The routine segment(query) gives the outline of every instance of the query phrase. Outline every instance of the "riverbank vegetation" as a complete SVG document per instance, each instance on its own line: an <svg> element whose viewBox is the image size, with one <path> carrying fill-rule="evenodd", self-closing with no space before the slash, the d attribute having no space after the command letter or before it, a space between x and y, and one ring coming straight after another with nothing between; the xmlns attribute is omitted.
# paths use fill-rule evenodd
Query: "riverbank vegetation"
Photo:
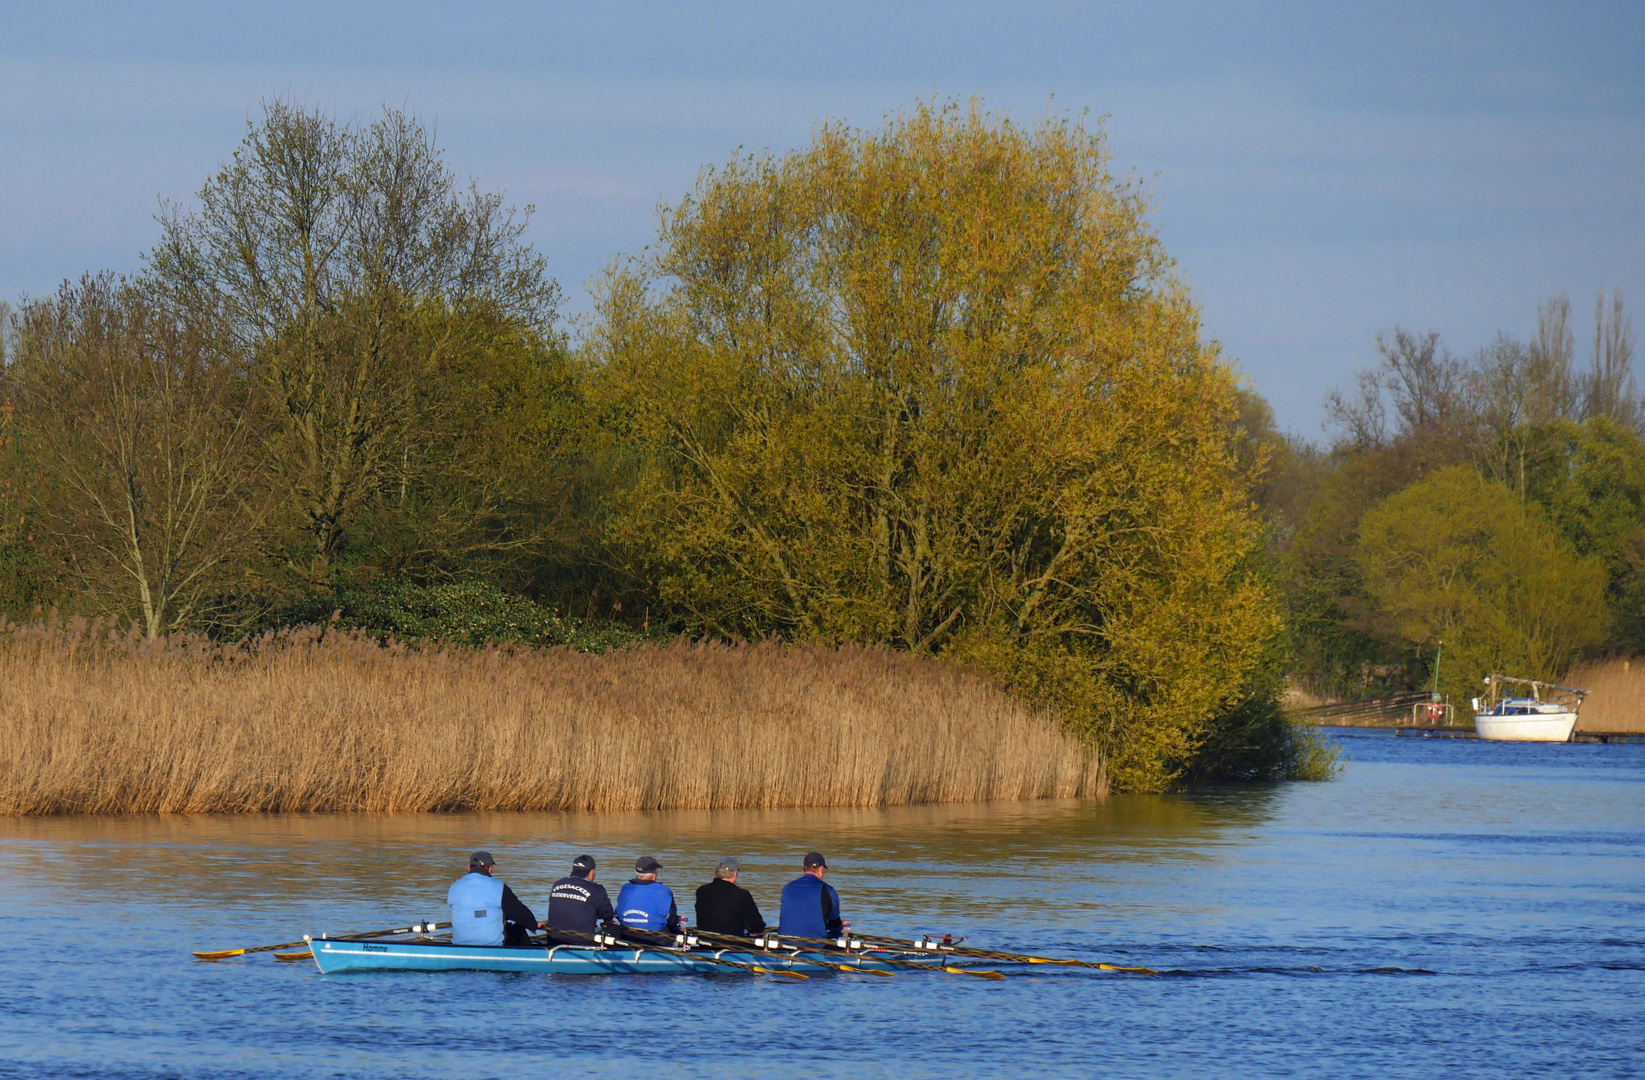
<svg viewBox="0 0 1645 1080"><path fill-rule="evenodd" d="M110 618L156 644L202 634L223 645L306 624L406 640L659 655L654 638L887 649L987 680L1103 756L1116 789L1144 791L1203 781L1329 775L1329 762L1279 707L1290 655L1282 576L1254 493L1272 480L1275 451L1253 398L1211 340L1148 220L1145 193L1112 174L1100 131L1063 117L1024 126L965 105L920 105L867 132L827 124L799 151L732 158L663 212L656 243L595 281L596 310L572 332L559 316L559 287L524 235L529 213L455 175L417 118L395 110L356 124L275 100L192 204L167 207L143 273L126 280L97 273L22 305L5 338L0 474L0 608Z"/></svg>
<svg viewBox="0 0 1645 1080"><path fill-rule="evenodd" d="M1591 691L1579 714L1577 730L1622 733L1645 733L1645 711L1639 704L1645 701L1645 669L1640 660L1632 658L1609 658L1592 661L1578 662L1566 675L1568 684Z"/></svg>
<svg viewBox="0 0 1645 1080"><path fill-rule="evenodd" d="M385 647L366 634L309 628L228 645L184 634L158 639L77 623L0 628L0 672L8 691L0 719L0 814L319 811L602 810L883 805L1096 796L1108 790L1102 757L1056 721L947 663L877 646L659 644L589 655L570 649Z"/></svg>
<svg viewBox="0 0 1645 1080"><path fill-rule="evenodd" d="M1453 355L1435 335L1395 330L1377 339L1378 362L1326 402L1333 442L1325 450L1269 432L1255 437L1271 450L1274 466L1261 490L1270 529L1270 550L1289 611L1298 689L1322 699L1386 697L1437 683L1465 720L1482 676L1492 671L1551 680L1592 676L1603 664L1571 673L1573 662L1645 653L1645 416L1632 374L1634 338L1622 297L1615 293L1596 302L1586 365L1578 359L1570 303L1559 296L1541 306L1530 341L1503 334L1470 355ZM1644 718L1633 694L1606 702L1622 685L1607 675L1585 708L1584 717L1603 709L1623 731Z"/></svg>

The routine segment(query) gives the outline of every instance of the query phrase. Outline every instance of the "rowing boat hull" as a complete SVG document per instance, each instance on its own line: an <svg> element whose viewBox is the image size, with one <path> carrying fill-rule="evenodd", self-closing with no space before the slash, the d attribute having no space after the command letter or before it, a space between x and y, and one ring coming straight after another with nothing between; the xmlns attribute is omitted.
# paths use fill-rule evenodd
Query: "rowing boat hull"
<svg viewBox="0 0 1645 1080"><path fill-rule="evenodd" d="M859 954L830 957L831 965L808 962L802 957L731 951L696 953L663 949L627 949L566 946L546 947L456 946L444 943L313 940L310 949L321 973L384 971L442 971L465 970L553 974L691 974L733 971L708 957L773 969L813 972L832 970L833 963L874 970L895 970L893 966Z"/></svg>

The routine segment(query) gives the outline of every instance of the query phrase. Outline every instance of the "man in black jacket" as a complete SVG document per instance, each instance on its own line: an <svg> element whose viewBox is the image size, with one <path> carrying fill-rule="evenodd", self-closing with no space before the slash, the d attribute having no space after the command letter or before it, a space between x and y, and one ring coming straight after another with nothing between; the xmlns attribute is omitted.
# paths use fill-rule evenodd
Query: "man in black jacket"
<svg viewBox="0 0 1645 1080"><path fill-rule="evenodd" d="M739 869L736 858L724 857L717 862L713 880L699 887L696 893L696 912L697 928L706 932L742 936L763 933L766 925L750 892L736 885Z"/></svg>
<svg viewBox="0 0 1645 1080"><path fill-rule="evenodd" d="M554 935L556 928L583 934L593 934L598 923L612 921L615 916L614 909L604 886L595 882L595 860L590 855L582 855L573 861L570 875L555 882L552 888L546 920L541 924L548 932L551 942L560 944L587 945L587 940Z"/></svg>

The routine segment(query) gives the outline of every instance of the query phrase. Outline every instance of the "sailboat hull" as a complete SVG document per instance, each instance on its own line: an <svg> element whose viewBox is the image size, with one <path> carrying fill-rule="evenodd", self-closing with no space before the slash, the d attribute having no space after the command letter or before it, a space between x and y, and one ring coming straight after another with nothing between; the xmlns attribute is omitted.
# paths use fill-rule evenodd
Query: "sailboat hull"
<svg viewBox="0 0 1645 1080"><path fill-rule="evenodd" d="M1548 712L1523 715L1500 715L1480 714L1475 716L1474 727L1479 739L1495 741L1554 742L1569 742L1577 717L1574 712Z"/></svg>

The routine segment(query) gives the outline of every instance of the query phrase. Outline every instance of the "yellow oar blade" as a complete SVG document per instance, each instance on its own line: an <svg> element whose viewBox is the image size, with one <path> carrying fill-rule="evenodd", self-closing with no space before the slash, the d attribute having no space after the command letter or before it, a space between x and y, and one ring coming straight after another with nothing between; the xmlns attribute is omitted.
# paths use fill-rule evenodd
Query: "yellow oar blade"
<svg viewBox="0 0 1645 1080"><path fill-rule="evenodd" d="M246 948L217 951L195 951L191 954L200 960L216 960L242 956L248 952Z"/></svg>
<svg viewBox="0 0 1645 1080"><path fill-rule="evenodd" d="M765 974L797 979L807 979L810 977L803 973L789 971L776 969L770 969L762 967L750 965L750 970L760 973Z"/></svg>
<svg viewBox="0 0 1645 1080"><path fill-rule="evenodd" d="M1004 979L1005 975L1000 972L989 970L980 970L945 967L938 969L945 972L968 975L976 977L994 980Z"/></svg>
<svg viewBox="0 0 1645 1080"><path fill-rule="evenodd" d="M800 963L821 963L822 967L833 968L838 972L849 972L855 975L893 975L893 972L883 972L877 968L860 968L848 963L830 963L825 960L816 960L810 957L802 957Z"/></svg>
<svg viewBox="0 0 1645 1080"><path fill-rule="evenodd" d="M1126 967L1113 965L1104 963L1096 966L1101 970L1140 974L1157 974L1156 970L1143 967Z"/></svg>
<svg viewBox="0 0 1645 1080"><path fill-rule="evenodd" d="M286 962L301 961L313 959L313 954L309 951L285 953L273 953L274 960Z"/></svg>

